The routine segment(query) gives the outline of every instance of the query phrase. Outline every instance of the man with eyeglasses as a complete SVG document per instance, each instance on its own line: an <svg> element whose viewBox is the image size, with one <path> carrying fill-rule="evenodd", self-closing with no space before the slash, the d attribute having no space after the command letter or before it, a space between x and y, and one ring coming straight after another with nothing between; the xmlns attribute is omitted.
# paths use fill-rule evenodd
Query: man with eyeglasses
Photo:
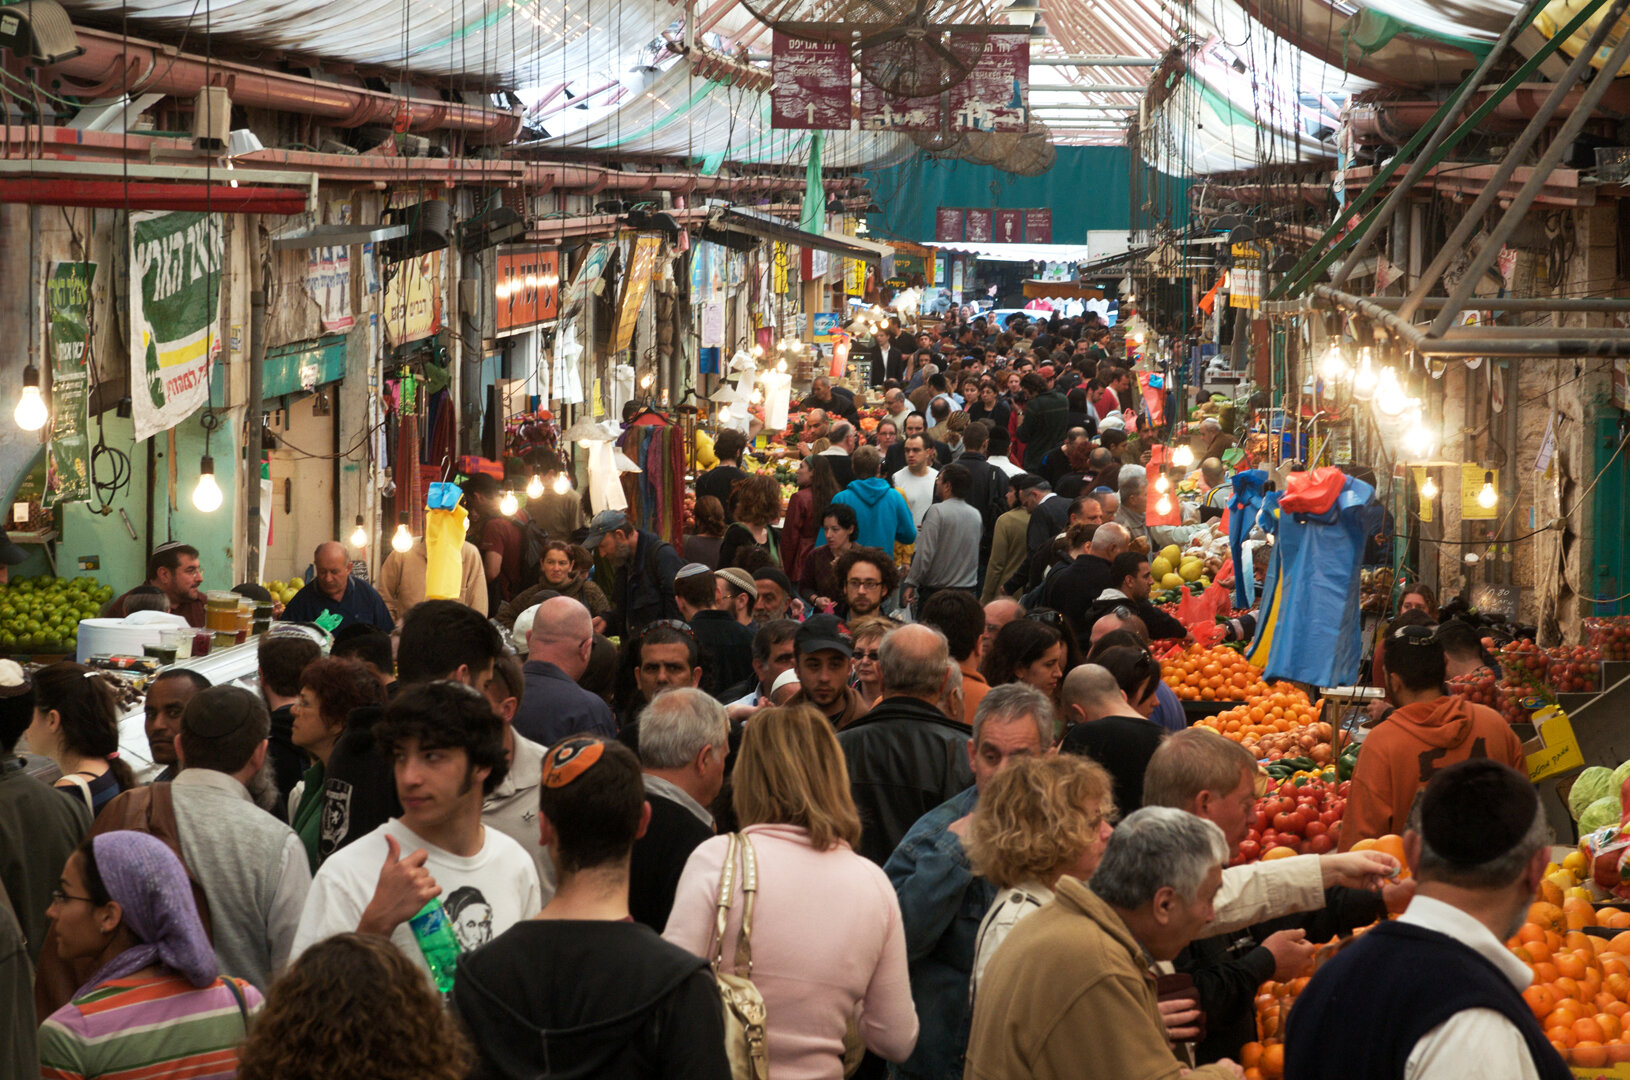
<svg viewBox="0 0 1630 1080"><path fill-rule="evenodd" d="M1388 695L1395 707L1385 722L1372 728L1354 771L1338 849L1348 851L1357 840L1405 831L1417 793L1443 768L1469 758L1489 758L1525 773L1527 761L1520 741L1497 711L1442 692L1447 660L1431 626L1407 625L1396 628L1386 642L1385 672Z"/></svg>
<svg viewBox="0 0 1630 1080"><path fill-rule="evenodd" d="M873 548L857 547L845 554L834 566L834 574L842 586L844 595L839 614L851 622L869 615L882 615L885 598L892 593L898 582L897 571L892 561L883 551Z"/></svg>

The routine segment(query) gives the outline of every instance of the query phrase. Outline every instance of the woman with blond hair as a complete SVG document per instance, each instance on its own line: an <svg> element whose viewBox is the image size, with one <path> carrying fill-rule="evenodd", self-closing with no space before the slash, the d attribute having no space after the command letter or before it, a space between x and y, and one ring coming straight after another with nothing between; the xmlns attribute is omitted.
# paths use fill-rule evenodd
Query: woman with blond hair
<svg viewBox="0 0 1630 1080"><path fill-rule="evenodd" d="M881 869L852 850L861 832L844 758L830 723L811 706L762 709L747 722L733 778L733 805L757 867L757 892L750 938L752 979L764 999L769 1073L778 1080L842 1080L846 1033L852 1020L865 1047L889 1061L904 1062L916 1043L918 1023L910 991L904 931L895 892ZM694 850L680 880L663 937L701 956L712 957L716 904L723 863L732 838L719 835ZM723 941L721 971L733 971L744 902L738 873Z"/></svg>
<svg viewBox="0 0 1630 1080"><path fill-rule="evenodd" d="M868 710L876 705L882 696L881 670L879 660L879 653L882 637L902 624L885 616L869 616L858 620L850 626L853 643L852 666L852 684L863 700Z"/></svg>
<svg viewBox="0 0 1630 1080"><path fill-rule="evenodd" d="M972 869L1001 889L979 928L970 992L971 998L989 958L1018 922L1053 899L1056 882L1065 874L1086 882L1093 874L1111 835L1114 808L1111 777L1105 769L1090 759L1074 755L1018 758L987 781L969 822L966 846Z"/></svg>

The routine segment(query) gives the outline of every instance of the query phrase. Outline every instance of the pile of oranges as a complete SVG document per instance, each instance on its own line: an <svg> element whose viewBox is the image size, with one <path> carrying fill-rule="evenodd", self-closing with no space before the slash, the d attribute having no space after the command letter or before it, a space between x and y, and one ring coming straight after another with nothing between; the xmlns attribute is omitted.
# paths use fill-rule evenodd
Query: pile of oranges
<svg viewBox="0 0 1630 1080"><path fill-rule="evenodd" d="M1630 911L1613 908L1595 909L1582 888L1572 888L1560 905L1544 899L1531 904L1526 922L1506 946L1533 969L1535 979L1522 995L1550 1040L1567 1061L1576 1068L1593 1068L1630 1061L1630 1032L1626 1031L1626 1017L1630 1015ZM1562 866L1577 875L1584 867L1585 856L1575 852ZM1587 926L1621 931L1611 938L1584 933Z"/></svg>
<svg viewBox="0 0 1630 1080"><path fill-rule="evenodd" d="M1255 999L1256 1021L1258 1040L1245 1044L1241 1049L1239 1060L1247 1080L1282 1080L1284 1065L1284 1024L1289 1011L1297 997L1310 981L1311 976L1304 975L1284 982L1269 981L1261 984Z"/></svg>
<svg viewBox="0 0 1630 1080"><path fill-rule="evenodd" d="M1322 705L1313 701L1291 684L1281 682L1269 687L1263 685L1261 694L1252 697L1248 702L1198 722L1243 745L1258 759L1276 760L1282 757L1309 757L1322 766L1331 760L1331 725L1319 721Z"/></svg>
<svg viewBox="0 0 1630 1080"><path fill-rule="evenodd" d="M1187 700L1222 701L1248 701L1269 692L1261 677L1261 671L1253 665L1238 651L1220 646L1204 648L1192 644L1185 650L1162 657L1162 677L1180 698Z"/></svg>

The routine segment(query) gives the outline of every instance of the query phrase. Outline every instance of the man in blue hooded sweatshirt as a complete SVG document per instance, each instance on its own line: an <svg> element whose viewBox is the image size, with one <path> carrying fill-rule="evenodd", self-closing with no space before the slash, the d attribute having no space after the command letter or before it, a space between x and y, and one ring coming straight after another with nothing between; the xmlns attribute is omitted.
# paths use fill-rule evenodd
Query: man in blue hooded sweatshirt
<svg viewBox="0 0 1630 1080"><path fill-rule="evenodd" d="M854 511L859 525L853 542L859 546L874 547L891 553L896 543L914 543L917 532L910 507L903 495L885 480L879 477L882 455L875 447L862 447L853 454L853 466L856 479L834 497L831 503L849 505Z"/></svg>

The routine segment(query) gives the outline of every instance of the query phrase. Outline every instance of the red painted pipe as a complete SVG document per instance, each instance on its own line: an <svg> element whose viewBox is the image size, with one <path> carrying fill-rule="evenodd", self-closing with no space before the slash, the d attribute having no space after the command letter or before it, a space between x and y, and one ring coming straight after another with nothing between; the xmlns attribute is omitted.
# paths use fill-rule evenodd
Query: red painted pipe
<svg viewBox="0 0 1630 1080"><path fill-rule="evenodd" d="M174 210L228 213L300 214L306 211L308 193L305 189L244 186L235 188L226 183L217 184L107 180L80 180L58 177L0 179L0 203L10 203L143 210Z"/></svg>
<svg viewBox="0 0 1630 1080"><path fill-rule="evenodd" d="M211 60L164 45L79 26L74 27L84 53L43 70L42 84L61 79L61 89L88 99L154 91L185 98L210 85L227 87L235 104L319 117L339 127L353 128L367 124L398 125L404 120L407 131L455 130L473 133L487 143L509 143L519 134L522 122L519 110L509 111L423 98L405 98L341 82L325 81L229 61Z"/></svg>

